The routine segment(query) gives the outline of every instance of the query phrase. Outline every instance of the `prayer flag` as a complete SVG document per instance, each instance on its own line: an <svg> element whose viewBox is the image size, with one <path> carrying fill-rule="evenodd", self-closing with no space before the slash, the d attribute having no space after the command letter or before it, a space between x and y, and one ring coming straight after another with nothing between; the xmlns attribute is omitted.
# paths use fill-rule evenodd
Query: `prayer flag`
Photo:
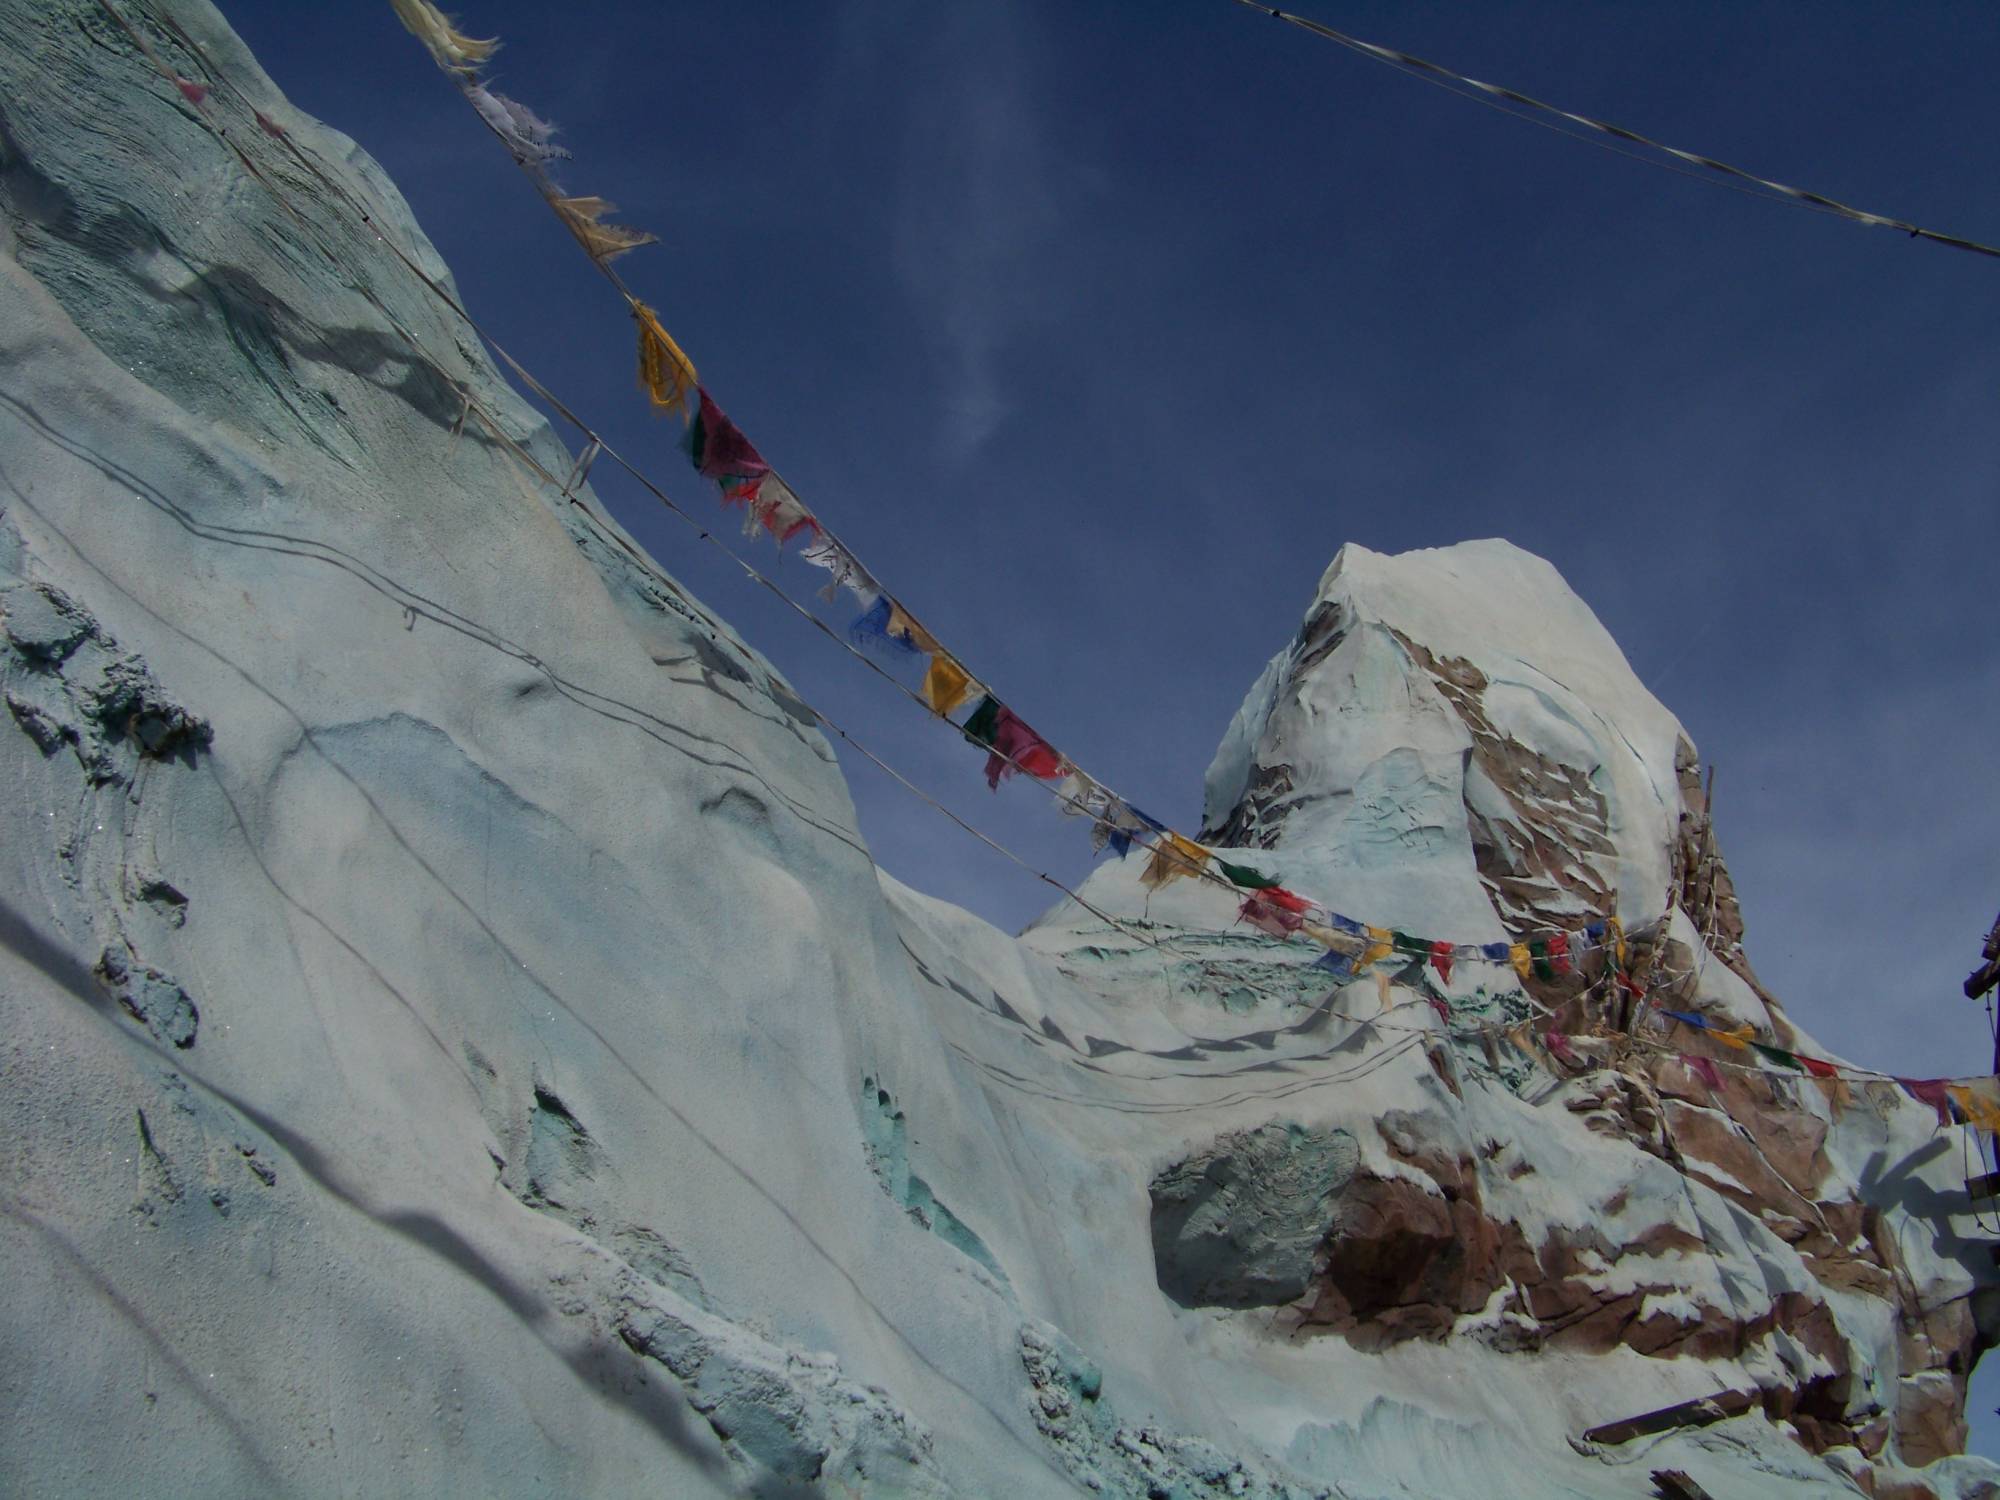
<svg viewBox="0 0 2000 1500"><path fill-rule="evenodd" d="M1302 915L1312 909L1312 902L1278 885L1273 885L1263 889L1261 893L1266 900L1288 911Z"/></svg>
<svg viewBox="0 0 2000 1500"><path fill-rule="evenodd" d="M1364 931L1363 925L1350 918L1337 913L1328 913L1328 924L1337 930L1356 936L1362 935Z"/></svg>
<svg viewBox="0 0 2000 1500"><path fill-rule="evenodd" d="M1742 1051L1753 1044L1753 1030L1747 1023L1731 1030L1723 1030L1710 1023L1704 1022L1703 1029L1717 1041L1734 1050Z"/></svg>
<svg viewBox="0 0 2000 1500"><path fill-rule="evenodd" d="M1830 1062L1817 1058L1801 1056L1796 1060L1812 1076L1820 1078L1836 1078L1840 1075L1838 1068Z"/></svg>
<svg viewBox="0 0 2000 1500"><path fill-rule="evenodd" d="M1720 1093L1723 1088L1723 1080L1714 1060L1690 1054L1680 1054L1680 1060L1687 1069L1704 1083L1711 1092Z"/></svg>
<svg viewBox="0 0 2000 1500"><path fill-rule="evenodd" d="M1520 978L1524 981L1531 977L1532 956L1529 948L1526 944L1515 943L1508 946L1508 959Z"/></svg>
<svg viewBox="0 0 2000 1500"><path fill-rule="evenodd" d="M1444 983L1449 984L1455 953L1454 946L1448 942L1438 941L1432 944L1430 952L1431 965L1438 973Z"/></svg>
<svg viewBox="0 0 2000 1500"><path fill-rule="evenodd" d="M1562 932L1555 932L1547 940L1547 949L1550 968L1555 976L1566 976L1572 972L1572 966L1569 950L1569 935Z"/></svg>
<svg viewBox="0 0 2000 1500"><path fill-rule="evenodd" d="M1621 920L1614 915L1606 919L1606 924L1613 938L1616 963L1621 970L1625 968L1627 960L1627 948L1624 930Z"/></svg>
<svg viewBox="0 0 2000 1500"><path fill-rule="evenodd" d="M1547 941L1542 939L1532 939L1527 945L1532 962L1533 974L1543 981L1553 980L1554 972L1549 961L1549 950Z"/></svg>
<svg viewBox="0 0 2000 1500"><path fill-rule="evenodd" d="M1354 960L1351 956L1329 948L1314 961L1311 967L1323 970L1337 977L1350 977L1355 971Z"/></svg>
<svg viewBox="0 0 2000 1500"><path fill-rule="evenodd" d="M1692 1026L1698 1029L1707 1030L1707 1020L1696 1014L1662 1009L1656 1012L1661 1017Z"/></svg>
<svg viewBox="0 0 2000 1500"><path fill-rule="evenodd" d="M525 106L503 95L490 91L476 82L466 82L462 88L481 117L502 141L520 164L526 167L537 167L553 160L567 159L571 153L553 143L556 127L540 119Z"/></svg>
<svg viewBox="0 0 2000 1500"><path fill-rule="evenodd" d="M1265 875L1256 870L1217 859L1216 864L1221 873L1239 888L1260 890L1280 885L1277 877Z"/></svg>
<svg viewBox="0 0 2000 1500"><path fill-rule="evenodd" d="M602 265L631 250L657 241L657 235L627 226L600 222L605 215L616 211L616 205L600 197L586 195L573 197L553 196L548 198L550 205L589 255Z"/></svg>
<svg viewBox="0 0 2000 1500"><path fill-rule="evenodd" d="M1769 1061L1791 1069L1803 1071L1801 1062L1795 1055L1787 1050L1769 1045L1752 1041L1749 1046Z"/></svg>
<svg viewBox="0 0 2000 1500"><path fill-rule="evenodd" d="M1199 875L1209 859L1209 851L1168 830L1154 846L1153 855L1141 877L1141 882L1150 889L1157 889L1176 879Z"/></svg>
<svg viewBox="0 0 2000 1500"><path fill-rule="evenodd" d="M1933 1108L1936 1114L1938 1125L1942 1127L1952 1123L1952 1102L1947 1093L1947 1081L1938 1079L1921 1080L1900 1079L1896 1080L1911 1097Z"/></svg>
<svg viewBox="0 0 2000 1500"><path fill-rule="evenodd" d="M1510 945L1504 942L1481 944L1478 951L1482 958L1498 963L1510 962Z"/></svg>
<svg viewBox="0 0 2000 1500"><path fill-rule="evenodd" d="M1388 930L1370 925L1364 928L1369 943L1358 962L1358 966L1366 967L1388 956L1393 950L1393 934Z"/></svg>
<svg viewBox="0 0 2000 1500"><path fill-rule="evenodd" d="M759 479L770 472L770 467L741 431L719 408L704 388L698 388L699 410L691 435L691 456L699 474L712 479Z"/></svg>
<svg viewBox="0 0 2000 1500"><path fill-rule="evenodd" d="M962 735L970 743L982 749L990 749L1001 706L992 696L985 695L972 713L961 726Z"/></svg>
<svg viewBox="0 0 2000 1500"><path fill-rule="evenodd" d="M1391 941L1394 951L1411 955L1429 956L1431 945L1427 941L1399 931L1391 931Z"/></svg>
<svg viewBox="0 0 2000 1500"><path fill-rule="evenodd" d="M1301 929L1305 934L1321 945L1351 956L1358 955L1364 946L1356 941L1351 936L1336 929L1306 921Z"/></svg>
<svg viewBox="0 0 2000 1500"><path fill-rule="evenodd" d="M1551 1054L1568 1066L1579 1067L1583 1065L1581 1060L1571 1047L1569 1037L1562 1032L1550 1031L1542 1034L1544 1043Z"/></svg>
<svg viewBox="0 0 2000 1500"><path fill-rule="evenodd" d="M427 47L438 66L450 72L469 73L489 59L499 46L498 39L470 39L454 28L450 21L428 0L391 0L392 5L405 27Z"/></svg>
<svg viewBox="0 0 2000 1500"><path fill-rule="evenodd" d="M1108 846L1115 856L1122 859L1129 853L1134 835L1145 827L1140 815L1120 800L1107 794L1105 808L1092 830L1093 845L1099 852Z"/></svg>
<svg viewBox="0 0 2000 1500"><path fill-rule="evenodd" d="M1055 779L1066 773L1061 756L1004 704L999 706L989 743L991 749L985 770L989 788L997 790L998 784L1018 769L1040 779Z"/></svg>
<svg viewBox="0 0 2000 1500"><path fill-rule="evenodd" d="M1960 1082L1948 1088L1949 1097L1958 1105L1967 1121L1979 1129L1991 1134L2000 1134L2000 1079L1987 1078Z"/></svg>
<svg viewBox="0 0 2000 1500"><path fill-rule="evenodd" d="M1302 926L1302 919L1295 914L1268 901L1262 893L1256 893L1247 898L1239 908L1239 918L1269 935L1283 938L1288 937Z"/></svg>
<svg viewBox="0 0 2000 1500"><path fill-rule="evenodd" d="M923 696L929 707L940 716L947 717L958 709L970 694L974 686L973 680L957 661L948 654L941 651L931 659L922 687Z"/></svg>
<svg viewBox="0 0 2000 1500"><path fill-rule="evenodd" d="M880 643L892 647L905 654L913 654L918 649L909 634L906 617L898 619L900 612L890 598L885 595L878 598L870 608L849 626L849 635L858 645Z"/></svg>

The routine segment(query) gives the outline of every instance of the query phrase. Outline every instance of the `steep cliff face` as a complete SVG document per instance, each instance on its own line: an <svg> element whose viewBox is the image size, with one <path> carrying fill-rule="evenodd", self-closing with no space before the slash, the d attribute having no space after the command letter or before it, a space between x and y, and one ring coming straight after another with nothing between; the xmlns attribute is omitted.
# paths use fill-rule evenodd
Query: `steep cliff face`
<svg viewBox="0 0 2000 1500"><path fill-rule="evenodd" d="M187 0L120 7L171 68L217 86L198 104L160 78L95 0L0 0L0 782L0 1057L4 1472L20 1492L1640 1496L1671 1466L1727 1494L1980 1494L1997 1471L1950 1453L1992 1270L1952 1229L1955 1163L1925 1110L1736 1074L1712 1097L1590 973L1524 988L1508 970L1328 988L1299 948L1232 927L1228 902L1185 883L1146 900L1133 858L1090 882L1115 926L1060 908L1019 940L875 872L813 713L748 645L635 549L584 488L558 493L572 458L500 380L467 329L311 177L322 170L418 265L447 276L393 189L349 141L292 111L208 6ZM1232 729L1209 780L1215 836L1347 912L1475 942L1616 907L1681 1000L1793 1035L1753 986L1683 738L1548 565L1492 542L1390 560L1350 549ZM1626 1445L1584 1431L1699 1397L1719 1420ZM1576 1033L1573 1070L1494 1043L1484 1023L1532 1019Z"/></svg>

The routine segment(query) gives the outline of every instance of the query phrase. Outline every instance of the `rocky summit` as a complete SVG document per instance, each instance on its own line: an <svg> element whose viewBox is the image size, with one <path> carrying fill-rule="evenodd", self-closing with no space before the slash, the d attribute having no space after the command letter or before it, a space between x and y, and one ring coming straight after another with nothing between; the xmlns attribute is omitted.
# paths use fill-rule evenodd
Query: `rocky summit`
<svg viewBox="0 0 2000 1500"><path fill-rule="evenodd" d="M295 111L206 3L75 0L0 0L0 1047L3 1487L24 1494L1316 1497L1995 1496L2000 1468L1963 1454L1965 1383L2000 1314L1988 1247L1969 1240L1956 1136L1890 1083L1759 1069L1659 1012L1696 1013L1767 1046L1827 1056L1757 978L1690 742L1551 565L1497 540L1390 557L1348 546L1230 725L1207 778L1205 839L1219 860L1294 887L1367 928L1496 947L1498 960L1400 946L1359 975L1204 878L1152 883L1136 848L1017 938L876 870L816 715L763 658L639 549L582 485L563 446L414 268L451 283L391 182L345 137ZM1596 926L1589 949L1515 966L1512 944Z"/></svg>

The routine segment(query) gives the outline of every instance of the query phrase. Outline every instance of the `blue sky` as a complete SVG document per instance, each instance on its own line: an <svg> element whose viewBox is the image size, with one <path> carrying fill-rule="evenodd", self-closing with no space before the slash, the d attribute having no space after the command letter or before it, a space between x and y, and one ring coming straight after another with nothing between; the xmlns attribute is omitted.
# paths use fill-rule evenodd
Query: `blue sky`
<svg viewBox="0 0 2000 1500"><path fill-rule="evenodd" d="M603 193L664 242L620 262L745 429L888 582L1053 742L1154 811L1192 831L1208 756L1254 674L1295 627L1323 567L1344 540L1392 551L1500 534L1555 561L1718 770L1718 830L1745 904L1752 961L1805 1027L1856 1061L1912 1074L1967 1072L1990 1054L1986 1019L1957 989L2000 902L2000 427L1994 423L2000 263L1743 196L1619 158L1496 114L1224 0L703 0L686 4L466 2L466 30L504 38L493 81L564 127L571 190ZM1348 31L1878 212L2000 243L1999 8L1988 4L1326 4L1307 12ZM242 0L224 9L294 102L355 135L398 180L479 316L548 382L694 507L712 505L633 388L630 320L387 7ZM1039 868L1078 879L1089 845L1031 789L985 792L976 755L737 577L632 489L603 478L605 497L655 554L780 665L808 699ZM864 828L886 869L1012 928L1048 904L1043 887L860 763L850 775ZM1985 1375L1975 1445L2000 1454L2000 1379ZM780 574L806 593L818 576L787 562Z"/></svg>

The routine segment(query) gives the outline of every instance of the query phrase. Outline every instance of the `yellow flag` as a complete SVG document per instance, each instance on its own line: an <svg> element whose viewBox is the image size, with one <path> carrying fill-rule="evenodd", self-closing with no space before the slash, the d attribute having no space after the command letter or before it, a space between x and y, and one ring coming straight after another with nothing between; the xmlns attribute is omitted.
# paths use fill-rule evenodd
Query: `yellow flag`
<svg viewBox="0 0 2000 1500"><path fill-rule="evenodd" d="M697 373L688 358L662 326L651 309L643 303L634 301L632 311L638 326L638 366L640 383L648 392L653 404L665 410L680 410L686 415L688 398L697 387Z"/></svg>
<svg viewBox="0 0 2000 1500"><path fill-rule="evenodd" d="M1141 876L1142 883L1150 889L1157 889L1176 879L1197 875L1204 869L1210 856L1209 851L1175 833L1167 832L1155 844L1152 858Z"/></svg>
<svg viewBox="0 0 2000 1500"><path fill-rule="evenodd" d="M1754 1037L1754 1029L1746 1023L1732 1030L1726 1031L1711 1027L1705 1029L1708 1036L1713 1040L1735 1050L1747 1050Z"/></svg>
<svg viewBox="0 0 2000 1500"><path fill-rule="evenodd" d="M917 650L929 654L941 651L940 643L911 616L892 598L890 602L889 618L885 627L886 633L893 639L905 642Z"/></svg>
<svg viewBox="0 0 2000 1500"><path fill-rule="evenodd" d="M465 36L454 28L449 19L427 0L391 0L392 5L405 27L422 41L440 67L448 71L471 73L500 47L497 39L474 39Z"/></svg>
<svg viewBox="0 0 2000 1500"><path fill-rule="evenodd" d="M1622 971L1627 961L1627 944L1623 927L1619 918L1614 915L1607 918L1607 926L1614 941L1616 964Z"/></svg>
<svg viewBox="0 0 2000 1500"><path fill-rule="evenodd" d="M615 205L600 197L593 196L551 197L549 202L582 246L596 261L607 262L639 246L656 242L656 235L626 226L599 222L605 214L615 212Z"/></svg>
<svg viewBox="0 0 2000 1500"><path fill-rule="evenodd" d="M2000 1080L1987 1079L1960 1084L1947 1085L1947 1093L1959 1106L1970 1123L1989 1134L2000 1134Z"/></svg>
<svg viewBox="0 0 2000 1500"><path fill-rule="evenodd" d="M1393 950L1393 934L1389 929L1368 925L1365 929L1369 942L1357 963L1358 968L1368 966L1389 955Z"/></svg>
<svg viewBox="0 0 2000 1500"><path fill-rule="evenodd" d="M932 657L922 687L925 702L940 716L948 716L962 704L972 691L973 681L969 674L947 653L941 651Z"/></svg>
<svg viewBox="0 0 2000 1500"><path fill-rule="evenodd" d="M1526 944L1512 944L1508 951L1510 963L1523 980L1530 978L1532 973L1532 956Z"/></svg>
<svg viewBox="0 0 2000 1500"><path fill-rule="evenodd" d="M1300 929L1304 934L1322 946L1352 958L1362 950L1362 943L1353 935L1307 921Z"/></svg>

